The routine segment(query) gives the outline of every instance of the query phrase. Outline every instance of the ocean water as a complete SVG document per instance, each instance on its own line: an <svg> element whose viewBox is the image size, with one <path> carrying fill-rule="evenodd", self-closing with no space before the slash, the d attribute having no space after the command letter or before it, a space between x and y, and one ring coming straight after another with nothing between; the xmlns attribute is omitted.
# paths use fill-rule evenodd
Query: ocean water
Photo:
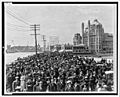
<svg viewBox="0 0 120 97"><path fill-rule="evenodd" d="M19 52L17 53L6 53L5 56L5 63L8 64L15 61L18 57L23 58L23 57L27 57L27 56L35 54L35 52Z"/></svg>

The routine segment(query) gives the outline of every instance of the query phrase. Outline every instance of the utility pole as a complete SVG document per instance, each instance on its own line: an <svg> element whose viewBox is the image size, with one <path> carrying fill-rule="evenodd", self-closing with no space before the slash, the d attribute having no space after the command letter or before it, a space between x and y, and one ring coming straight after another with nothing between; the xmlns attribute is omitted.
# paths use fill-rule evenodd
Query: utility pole
<svg viewBox="0 0 120 97"><path fill-rule="evenodd" d="M44 53L46 49L46 42L45 35L43 35L43 39L44 49Z"/></svg>
<svg viewBox="0 0 120 97"><path fill-rule="evenodd" d="M39 30L40 30L40 24L33 24L35 25L30 25L31 30L35 30L34 31L35 34L31 34L29 35L34 35L35 37L35 46L36 58L36 64L37 62L37 35L41 35L40 34L36 34L36 31Z"/></svg>

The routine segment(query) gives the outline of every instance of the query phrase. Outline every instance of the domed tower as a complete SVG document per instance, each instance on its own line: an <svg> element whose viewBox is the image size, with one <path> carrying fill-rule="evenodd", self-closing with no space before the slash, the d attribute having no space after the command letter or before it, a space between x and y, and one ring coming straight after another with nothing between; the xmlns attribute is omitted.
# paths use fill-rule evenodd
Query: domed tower
<svg viewBox="0 0 120 97"><path fill-rule="evenodd" d="M98 53L102 51L102 47L103 41L104 30L101 23L96 19L95 19L91 25L90 38L91 36L91 49L95 51L95 53Z"/></svg>
<svg viewBox="0 0 120 97"><path fill-rule="evenodd" d="M88 26L86 27L85 28L83 33L83 25L82 28L83 44L84 44L88 47L89 51L93 52L94 53L98 53L102 51L102 46L104 38L103 40L104 32L104 30L101 23L96 19L92 22L91 23L89 19L88 22Z"/></svg>

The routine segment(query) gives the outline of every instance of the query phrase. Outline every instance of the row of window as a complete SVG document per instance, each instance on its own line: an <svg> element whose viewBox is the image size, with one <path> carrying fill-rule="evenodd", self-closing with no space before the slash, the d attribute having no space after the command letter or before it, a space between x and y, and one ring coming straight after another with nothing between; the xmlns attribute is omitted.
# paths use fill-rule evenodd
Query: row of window
<svg viewBox="0 0 120 97"><path fill-rule="evenodd" d="M73 52L77 52L75 53L79 52L83 53L87 51L83 49L84 50L73 50Z"/></svg>

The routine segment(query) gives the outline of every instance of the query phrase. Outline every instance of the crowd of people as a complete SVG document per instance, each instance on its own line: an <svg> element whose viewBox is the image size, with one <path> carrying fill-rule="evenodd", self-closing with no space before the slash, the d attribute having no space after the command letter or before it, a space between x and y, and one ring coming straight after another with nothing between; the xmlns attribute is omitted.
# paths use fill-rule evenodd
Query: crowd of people
<svg viewBox="0 0 120 97"><path fill-rule="evenodd" d="M70 53L63 53L56 52L52 53L46 54L48 53L42 53L35 55L22 58L19 58L14 62L8 65L7 64L6 73L6 88L7 92L43 92L47 91L52 92L66 92L70 91L74 92L74 91L78 92L83 91L112 91L113 89L112 87L114 83L113 82L113 76L111 75L107 76L106 71L110 71L113 70L113 64L112 62L108 62L104 59L102 59L102 57L100 62L96 62L94 58L84 57Z"/></svg>

